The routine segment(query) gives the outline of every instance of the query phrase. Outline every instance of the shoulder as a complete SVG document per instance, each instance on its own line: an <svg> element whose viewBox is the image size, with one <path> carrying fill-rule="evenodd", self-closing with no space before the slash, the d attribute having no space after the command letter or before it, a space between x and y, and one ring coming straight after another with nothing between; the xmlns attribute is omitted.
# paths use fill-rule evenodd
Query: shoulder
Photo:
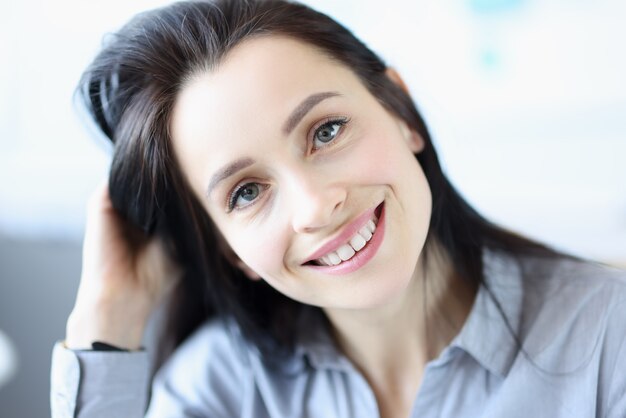
<svg viewBox="0 0 626 418"><path fill-rule="evenodd" d="M550 317L552 323L564 325L568 324L573 325L579 320L590 315L594 318L593 324L597 324L600 318L606 318L626 303L626 271L594 262L564 258L548 259L527 258L520 261L520 272L523 280L525 320L527 325L538 325L537 321L546 317Z"/></svg>
<svg viewBox="0 0 626 418"><path fill-rule="evenodd" d="M570 260L563 260L551 262L534 260L522 268L525 273L527 293L525 307L528 311L524 321L527 328L524 345L533 360L542 370L559 373L570 373L581 378L580 385L589 384L596 390L599 411L603 411L602 416L623 416L626 409L626 275L625 271L594 263Z"/></svg>
<svg viewBox="0 0 626 418"><path fill-rule="evenodd" d="M524 387L531 407L540 405L544 413L555 415L565 412L572 416L582 413L606 417L623 417L626 407L626 271L592 262L562 257L522 257L504 253L489 253L485 259L485 282L489 296L481 299L487 304L495 299L499 314L496 321L492 320L481 336L488 335L494 327L499 338L496 344L488 346L486 359L492 363L502 352L509 353L504 374L510 390L502 392L518 396L520 387ZM487 313L480 316L486 322L494 317L494 311L482 310ZM499 327L501 317L504 326ZM555 413L549 412L552 405Z"/></svg>
<svg viewBox="0 0 626 418"><path fill-rule="evenodd" d="M626 321L626 272L607 266L592 262L562 258L554 259L535 259L530 258L521 260L519 265L523 284L522 301L521 333L523 337L523 346L535 362L549 370L556 372L570 372L590 362L594 356L597 359L614 349L615 340L623 340L626 333L624 325Z"/></svg>

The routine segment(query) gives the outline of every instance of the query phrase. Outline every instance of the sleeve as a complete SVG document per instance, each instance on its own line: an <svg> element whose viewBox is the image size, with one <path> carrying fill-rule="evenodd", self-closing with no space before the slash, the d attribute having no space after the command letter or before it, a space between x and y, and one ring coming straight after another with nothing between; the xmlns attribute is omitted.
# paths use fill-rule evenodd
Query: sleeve
<svg viewBox="0 0 626 418"><path fill-rule="evenodd" d="M59 341L53 348L51 376L51 393L50 397L52 418L105 418L115 417L138 418L143 417L148 397L149 375L149 361L147 352L83 351L71 350L64 347Z"/></svg>
<svg viewBox="0 0 626 418"><path fill-rule="evenodd" d="M244 404L248 405L253 386L250 372L244 362L245 358L220 321L200 328L180 346L159 370L151 385L148 353L144 351L136 352L102 351L84 351L67 349L60 342L55 345L52 358L51 385L51 402L52 418L141 418L198 418L202 417L229 418L240 416ZM148 409L148 388L152 385L152 390Z"/></svg>

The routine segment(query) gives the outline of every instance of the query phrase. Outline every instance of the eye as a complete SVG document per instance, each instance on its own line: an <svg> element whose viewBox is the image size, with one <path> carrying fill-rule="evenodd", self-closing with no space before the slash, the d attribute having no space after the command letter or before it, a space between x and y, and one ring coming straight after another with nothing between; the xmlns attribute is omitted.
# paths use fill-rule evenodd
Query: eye
<svg viewBox="0 0 626 418"><path fill-rule="evenodd" d="M313 136L313 149L317 149L322 148L335 139L340 132L342 128L348 121L344 118L345 119L330 120L324 123L315 129Z"/></svg>
<svg viewBox="0 0 626 418"><path fill-rule="evenodd" d="M248 183L245 183L238 186L234 189L230 195L228 202L228 208L229 212L235 209L242 209L253 204L261 193L264 187L257 183L252 182Z"/></svg>

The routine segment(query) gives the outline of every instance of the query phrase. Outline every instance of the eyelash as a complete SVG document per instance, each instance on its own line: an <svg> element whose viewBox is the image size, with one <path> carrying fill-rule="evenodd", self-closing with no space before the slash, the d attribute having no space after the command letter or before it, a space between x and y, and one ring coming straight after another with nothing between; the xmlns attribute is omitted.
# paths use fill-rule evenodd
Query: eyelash
<svg viewBox="0 0 626 418"><path fill-rule="evenodd" d="M324 128L335 125L339 125L339 129L335 136L328 144L334 143L336 138L341 134L343 130L345 125L349 123L349 118L345 117L331 117L327 118L320 123L316 125L313 129L312 137L310 139L311 144L313 144L316 138L317 133ZM325 147L330 145L324 145L323 147L319 147L318 150Z"/></svg>
<svg viewBox="0 0 626 418"><path fill-rule="evenodd" d="M316 149L318 150L330 146L334 143L336 139L342 132L345 125L349 123L349 118L343 117L330 117L315 126L312 130L312 137L307 141L313 144L316 139L316 135L324 128L339 124L339 129L335 135L335 137L325 145ZM240 196L241 191L251 185L257 185L260 189L259 194L268 187L268 186L255 182L248 182L242 183L236 186L228 196L227 207L228 214L234 210L242 210L255 204L258 199L257 198L247 205L240 208L235 207L237 200Z"/></svg>
<svg viewBox="0 0 626 418"><path fill-rule="evenodd" d="M237 199L239 198L242 190L251 185L256 185L260 188L259 193L261 193L267 187L259 183L253 182L247 182L239 185L235 187L228 197L228 202L227 207L229 213L236 209L235 207ZM258 200L256 199L249 204L239 209L243 209L248 207L254 204Z"/></svg>

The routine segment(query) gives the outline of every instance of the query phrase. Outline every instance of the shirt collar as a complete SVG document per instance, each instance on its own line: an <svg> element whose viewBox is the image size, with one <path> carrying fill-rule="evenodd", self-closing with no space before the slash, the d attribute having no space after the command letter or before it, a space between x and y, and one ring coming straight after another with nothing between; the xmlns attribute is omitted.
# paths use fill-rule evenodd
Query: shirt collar
<svg viewBox="0 0 626 418"><path fill-rule="evenodd" d="M331 336L328 322L320 308L310 306L306 306L301 310L298 342L296 348L296 354L304 358L313 368L320 369L340 369L344 370L353 369L350 361L340 352Z"/></svg>
<svg viewBox="0 0 626 418"><path fill-rule="evenodd" d="M480 285L474 304L466 321L458 335L454 338L450 346L460 348L468 353L485 368L491 372L502 377L507 375L519 351L520 345L516 337L519 333L523 299L523 285L521 269L519 263L510 255L485 249L483 249L483 263L484 283Z"/></svg>

